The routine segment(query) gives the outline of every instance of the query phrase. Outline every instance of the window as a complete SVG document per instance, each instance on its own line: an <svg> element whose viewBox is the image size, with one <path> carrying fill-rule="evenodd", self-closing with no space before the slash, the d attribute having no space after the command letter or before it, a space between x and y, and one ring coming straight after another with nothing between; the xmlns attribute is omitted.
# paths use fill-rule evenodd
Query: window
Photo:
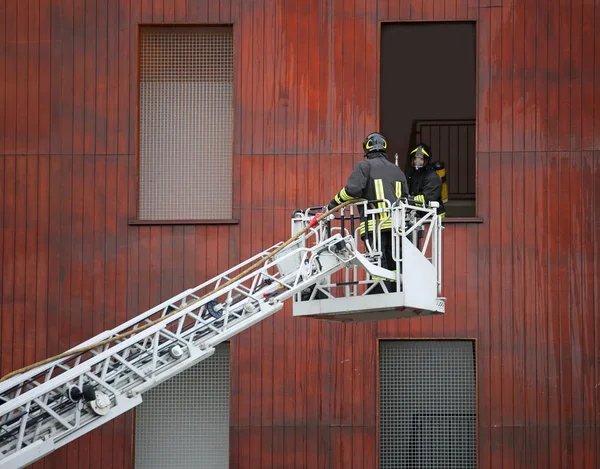
<svg viewBox="0 0 600 469"><path fill-rule="evenodd" d="M474 217L476 197L475 189L476 175L475 148L476 90L476 57L475 22L432 23L420 22L388 23L382 25L381 36L381 89L380 124L381 130L388 140L388 155L392 158L398 152L400 165L405 169L409 168L408 154L417 142L424 142L431 146L433 161L441 161L445 164L448 201L445 205L448 217Z"/></svg>
<svg viewBox="0 0 600 469"><path fill-rule="evenodd" d="M138 214L139 220L226 220L232 218L233 63L233 31L231 26L142 26L140 31L139 199Z"/></svg>
<svg viewBox="0 0 600 469"><path fill-rule="evenodd" d="M474 342L465 340L385 340L380 342L379 384L380 404L380 469L419 469L476 468L476 387Z"/></svg>
<svg viewBox="0 0 600 469"><path fill-rule="evenodd" d="M136 408L135 421L135 469L225 469L229 467L229 431L230 347L227 342L217 346L213 355L145 393L143 402Z"/></svg>

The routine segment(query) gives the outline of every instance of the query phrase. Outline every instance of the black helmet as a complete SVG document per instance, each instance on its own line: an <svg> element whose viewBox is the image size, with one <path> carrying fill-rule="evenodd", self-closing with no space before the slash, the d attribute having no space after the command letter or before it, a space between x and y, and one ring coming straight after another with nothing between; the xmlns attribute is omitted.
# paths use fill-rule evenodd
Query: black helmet
<svg viewBox="0 0 600 469"><path fill-rule="evenodd" d="M420 165L415 166L415 157L419 156L423 158L424 161L423 166L427 166L431 161L432 155L430 146L426 144L422 143L418 143L416 147L411 151L410 155L411 165L417 168L423 167Z"/></svg>
<svg viewBox="0 0 600 469"><path fill-rule="evenodd" d="M373 132L366 137L363 143L363 148L365 155L373 152L380 151L386 152L387 144L386 139L380 134L376 132Z"/></svg>

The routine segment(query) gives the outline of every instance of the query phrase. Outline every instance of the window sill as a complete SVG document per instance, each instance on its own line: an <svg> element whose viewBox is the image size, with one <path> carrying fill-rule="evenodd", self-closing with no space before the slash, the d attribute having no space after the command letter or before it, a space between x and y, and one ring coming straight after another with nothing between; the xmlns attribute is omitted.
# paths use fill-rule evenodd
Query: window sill
<svg viewBox="0 0 600 469"><path fill-rule="evenodd" d="M442 225L449 224L467 223L472 224L474 223L479 224L484 222L484 219L481 217L450 217L446 218L442 218Z"/></svg>
<svg viewBox="0 0 600 469"><path fill-rule="evenodd" d="M239 224L239 220L235 219L207 220L137 220L129 220L128 224L131 225L196 225L234 225Z"/></svg>

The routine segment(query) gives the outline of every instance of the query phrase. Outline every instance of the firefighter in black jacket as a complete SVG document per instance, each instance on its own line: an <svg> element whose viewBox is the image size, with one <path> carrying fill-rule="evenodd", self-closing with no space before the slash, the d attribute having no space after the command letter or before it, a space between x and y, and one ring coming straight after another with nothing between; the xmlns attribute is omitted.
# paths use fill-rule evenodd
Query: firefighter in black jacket
<svg viewBox="0 0 600 469"><path fill-rule="evenodd" d="M407 174L409 194L418 202L424 205L429 202L434 201L439 203L438 213L441 217L445 217L445 209L442 200L442 181L435 168L432 163L431 150L427 144L420 143L410 152L410 160L411 166Z"/></svg>
<svg viewBox="0 0 600 469"><path fill-rule="evenodd" d="M378 133L370 133L363 142L365 159L356 164L344 187L335 196L327 206L329 210L348 200L357 199L376 200L386 199L393 204L397 199L407 197L408 191L406 176L401 169L389 161L386 153L387 143L384 137ZM382 267L395 271L395 263L392 257L392 238L391 234L392 224L391 217L380 225L381 236ZM360 235L363 240L372 246L374 226L379 220L369 219L361 213ZM376 293L384 292L379 285L371 292ZM395 289L390 282L386 282L389 291L394 291Z"/></svg>

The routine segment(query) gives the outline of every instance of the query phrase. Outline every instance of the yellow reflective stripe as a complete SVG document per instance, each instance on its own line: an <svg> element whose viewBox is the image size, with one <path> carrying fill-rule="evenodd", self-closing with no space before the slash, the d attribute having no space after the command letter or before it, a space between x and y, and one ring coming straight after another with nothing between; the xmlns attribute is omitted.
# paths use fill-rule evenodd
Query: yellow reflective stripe
<svg viewBox="0 0 600 469"><path fill-rule="evenodd" d="M343 201L340 196L340 193L338 193L334 198L335 202L338 204L344 203L343 202Z"/></svg>
<svg viewBox="0 0 600 469"><path fill-rule="evenodd" d="M380 230L385 230L392 229L393 224L391 219L388 219L380 225ZM374 231L375 226L375 222L373 220L369 220L367 227L367 230L370 232ZM365 232L365 223L361 222L359 230L360 234L364 234Z"/></svg>
<svg viewBox="0 0 600 469"><path fill-rule="evenodd" d="M382 179L375 179L374 182L376 200L377 199L383 200L385 196L384 188ZM380 225L380 229L392 229L392 222L391 218L390 218ZM375 227L376 221L372 219L368 221L366 228L369 232L375 231ZM363 220L360 226L360 235L365 234L365 224ZM385 203L382 201L377 204L378 208L382 210L385 209ZM386 214L380 213L378 216L378 221L386 217ZM399 183L397 181L397 188Z"/></svg>
<svg viewBox="0 0 600 469"><path fill-rule="evenodd" d="M367 227L368 231L372 231L374 230L375 222L374 220L369 220L368 223ZM365 223L363 220L360 225L360 233L363 234L365 233Z"/></svg>
<svg viewBox="0 0 600 469"><path fill-rule="evenodd" d="M384 199L384 193L382 181L381 179L376 179L374 180L376 197L378 199ZM383 201L378 203L378 208L383 209L384 207Z"/></svg>
<svg viewBox="0 0 600 469"><path fill-rule="evenodd" d="M380 280L392 282L395 282L395 279L388 279L384 277L370 276L370 279L376 281ZM395 269L391 271L395 273L397 272Z"/></svg>
<svg viewBox="0 0 600 469"><path fill-rule="evenodd" d="M382 223L380 229L391 229L392 227L392 221L393 220L389 219Z"/></svg>
<svg viewBox="0 0 600 469"><path fill-rule="evenodd" d="M343 188L340 192L339 194L342 200L345 201L351 200L355 198L351 196L350 196L347 192L345 188Z"/></svg>
<svg viewBox="0 0 600 469"><path fill-rule="evenodd" d="M368 231L373 231L374 229L374 224L373 220L370 220L367 227ZM360 229L360 233L363 234L364 234L365 230L365 226L364 222L361 222Z"/></svg>
<svg viewBox="0 0 600 469"><path fill-rule="evenodd" d="M384 199L384 191L383 186L382 179L375 179L374 182L375 186L376 198L379 199ZM383 210L385 206L383 202L379 202L378 204L378 208L382 210ZM385 215L381 212L378 216L379 220L381 220Z"/></svg>
<svg viewBox="0 0 600 469"><path fill-rule="evenodd" d="M395 193L397 198L400 198L402 193L402 182L400 181L396 181Z"/></svg>
<svg viewBox="0 0 600 469"><path fill-rule="evenodd" d="M355 197L350 196L347 192L345 188L343 188L334 198L335 202L339 204L340 204L347 201L355 199Z"/></svg>

